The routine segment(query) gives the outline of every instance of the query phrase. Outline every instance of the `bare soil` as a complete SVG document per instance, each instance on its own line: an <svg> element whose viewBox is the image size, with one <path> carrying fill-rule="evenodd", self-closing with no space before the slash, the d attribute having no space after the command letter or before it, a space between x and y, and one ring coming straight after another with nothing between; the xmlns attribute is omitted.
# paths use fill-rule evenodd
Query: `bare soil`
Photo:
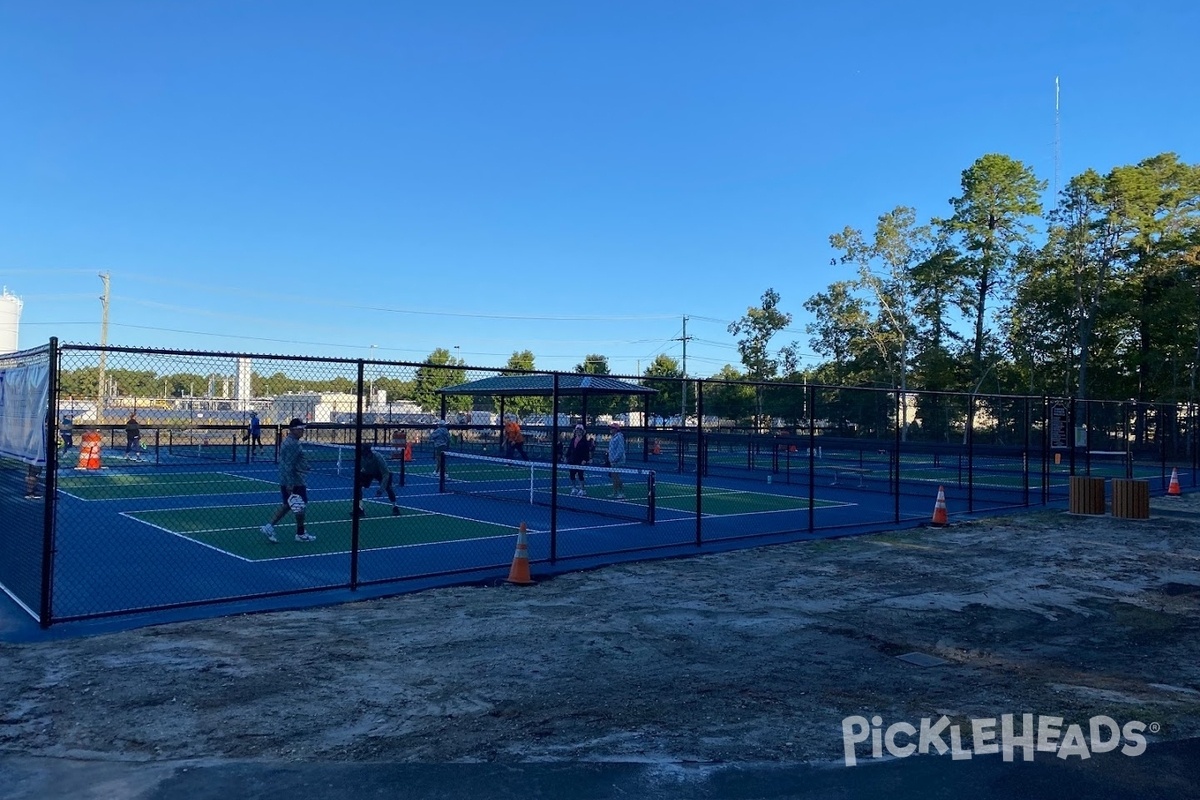
<svg viewBox="0 0 1200 800"><path fill-rule="evenodd" d="M793 544L569 574L531 586L451 588L341 606L172 624L66 641L0 646L0 757L44 757L47 765L106 760L150 764L251 759L276 762L509 762L513 761L830 762L842 759L841 721L854 713L912 722L942 715L960 719L1032 712L1084 723L1095 714L1156 724L1150 741L1200 736L1200 496L1155 499L1148 522L1076 516L1050 511L888 534ZM915 652L945 660L941 666L918 667L896 657Z"/></svg>

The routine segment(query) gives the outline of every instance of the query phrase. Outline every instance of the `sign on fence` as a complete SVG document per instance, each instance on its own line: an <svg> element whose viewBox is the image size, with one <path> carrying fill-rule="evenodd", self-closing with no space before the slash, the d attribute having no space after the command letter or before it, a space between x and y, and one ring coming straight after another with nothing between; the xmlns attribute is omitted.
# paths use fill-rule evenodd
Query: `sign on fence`
<svg viewBox="0 0 1200 800"><path fill-rule="evenodd" d="M1050 408L1050 425L1049 432L1051 448L1069 448L1068 431L1068 411L1065 404L1056 401Z"/></svg>

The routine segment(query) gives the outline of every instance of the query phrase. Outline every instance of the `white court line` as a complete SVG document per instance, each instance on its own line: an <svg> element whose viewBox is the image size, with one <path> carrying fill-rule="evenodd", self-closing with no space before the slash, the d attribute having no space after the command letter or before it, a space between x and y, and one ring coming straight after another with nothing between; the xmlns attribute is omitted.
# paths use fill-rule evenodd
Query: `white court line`
<svg viewBox="0 0 1200 800"><path fill-rule="evenodd" d="M185 539L249 562L256 562L270 559L246 559L192 538L190 534L205 534L230 532L242 530L260 532L259 526L240 526L225 528L205 529L186 532L178 532L134 516L138 514L202 510L210 510L221 506L195 506L190 507L167 509L145 509L137 511L118 512L119 514L145 525ZM400 505L399 507L413 513L399 517L383 516L360 518L360 525L363 520L385 521L427 517L446 517L488 526L508 529L510 526L499 523ZM391 545L363 549L364 552L405 547L442 544L458 541L473 541L498 538L506 538L514 534L507 533L502 535L475 537L442 541L416 543L400 545ZM306 521L306 528L321 525L346 524L347 519L319 521ZM237 506L238 508L275 507L278 503ZM527 534L538 534L546 532L527 528ZM349 551L335 551L311 555L331 555ZM324 502L349 502L337 500Z"/></svg>
<svg viewBox="0 0 1200 800"><path fill-rule="evenodd" d="M138 518L130 516L130 512L120 512L120 515L132 519L136 522L200 546L247 563L253 563L257 559L250 559L191 537L187 535Z"/></svg>
<svg viewBox="0 0 1200 800"><path fill-rule="evenodd" d="M169 495L153 494L148 495L139 493L126 496L120 496L97 498L77 498L84 502L105 502L143 500L158 500L203 497L218 497L224 495L253 494L261 493L268 490L263 488L255 488L243 490L229 489L218 491ZM345 492L344 487L306 487L309 493L320 492ZM276 483L246 478L253 483L265 483L272 486L276 492L280 486ZM150 486L155 484L139 484L132 488ZM240 478L243 476L231 476ZM123 488L118 486L113 488Z"/></svg>
<svg viewBox="0 0 1200 800"><path fill-rule="evenodd" d="M263 558L248 558L195 538L187 533L175 531L131 515L139 512L120 512L120 516L125 516L137 522L175 537L247 563L258 563L299 558L307 558L345 554L346 550L306 554L295 554ZM190 533L212 533L244 530L261 536L261 528L257 526L245 527L210 529ZM430 542L404 545L393 545L369 548L360 548L360 552L369 552L430 544L439 544L443 542ZM327 524L343 523L347 520L330 520L332 521L306 523L306 527ZM411 516L436 516L434 512L415 514ZM501 537L473 537L476 539ZM379 517L378 519L392 519L389 517ZM155 513L163 509L154 509ZM414 511L422 511L418 509L410 509Z"/></svg>
<svg viewBox="0 0 1200 800"><path fill-rule="evenodd" d="M571 527L559 527L558 532L596 531L617 528L632 528L640 530L647 527L646 523L640 522L622 522L608 524ZM550 533L547 531L539 531L539 533Z"/></svg>

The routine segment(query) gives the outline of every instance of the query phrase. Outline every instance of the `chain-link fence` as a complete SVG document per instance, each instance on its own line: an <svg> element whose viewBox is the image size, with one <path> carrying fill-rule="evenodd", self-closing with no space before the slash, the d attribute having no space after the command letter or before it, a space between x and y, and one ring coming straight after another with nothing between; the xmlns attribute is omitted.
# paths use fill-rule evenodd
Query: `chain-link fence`
<svg viewBox="0 0 1200 800"><path fill-rule="evenodd" d="M618 560L676 554L737 541L767 542L929 522L939 490L951 516L1065 501L1071 475L1149 479L1162 492L1173 473L1189 488L1197 484L1196 409L1188 406L784 384L509 371L441 364L64 345L6 357L5 376L40 376L46 388L38 412L46 447L3 454L0 584L42 623L370 585L428 585L503 578L512 561L516 530L525 523L531 562L544 573ZM5 417L3 430L28 432L28 420Z"/></svg>

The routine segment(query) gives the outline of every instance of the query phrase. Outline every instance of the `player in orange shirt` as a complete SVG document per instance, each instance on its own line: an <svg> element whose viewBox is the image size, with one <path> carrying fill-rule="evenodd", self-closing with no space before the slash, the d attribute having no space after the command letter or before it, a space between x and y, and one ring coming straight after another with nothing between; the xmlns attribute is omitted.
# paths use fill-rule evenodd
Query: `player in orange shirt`
<svg viewBox="0 0 1200 800"><path fill-rule="evenodd" d="M530 460L523 447L524 439L515 415L506 415L506 421L504 425L503 434L504 457L510 459L514 458L514 452L518 452L523 460Z"/></svg>

